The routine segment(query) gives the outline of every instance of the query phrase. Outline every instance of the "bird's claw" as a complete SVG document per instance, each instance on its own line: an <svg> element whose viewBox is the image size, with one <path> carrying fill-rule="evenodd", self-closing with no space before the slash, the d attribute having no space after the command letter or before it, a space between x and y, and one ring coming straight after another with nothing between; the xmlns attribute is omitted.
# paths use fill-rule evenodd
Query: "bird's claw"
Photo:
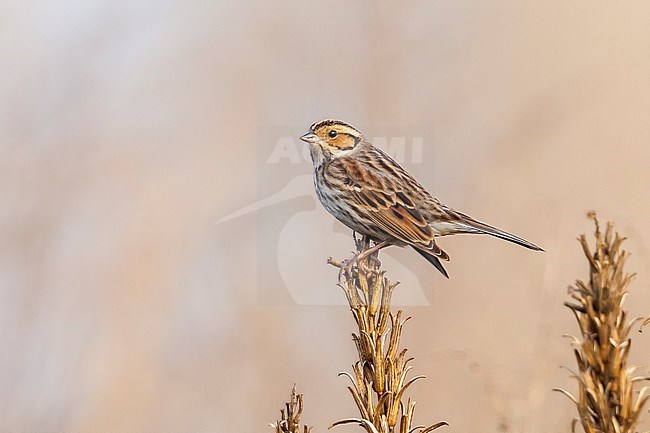
<svg viewBox="0 0 650 433"><path fill-rule="evenodd" d="M359 253L353 253L349 258L345 259L341 262L340 270L338 275L339 281L343 281L347 279L352 279L352 270L354 263L358 261Z"/></svg>
<svg viewBox="0 0 650 433"><path fill-rule="evenodd" d="M353 267L356 263L357 267L358 272L361 266L361 272L368 272L369 270L368 266L362 259L373 259L367 250L354 253L348 258L342 261L338 277L341 282L345 281L345 279L349 279L353 278Z"/></svg>

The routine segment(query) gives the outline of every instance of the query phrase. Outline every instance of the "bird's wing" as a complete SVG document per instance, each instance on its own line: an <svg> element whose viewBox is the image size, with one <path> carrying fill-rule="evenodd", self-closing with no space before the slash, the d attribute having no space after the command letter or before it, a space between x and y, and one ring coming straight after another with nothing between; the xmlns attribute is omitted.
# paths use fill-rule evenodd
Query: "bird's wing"
<svg viewBox="0 0 650 433"><path fill-rule="evenodd" d="M404 183L403 179L357 161L348 161L343 165L347 179L346 186L349 190L350 195L363 209L362 213L366 215L370 221L389 236L444 260L449 260L449 255L437 245L434 240L435 234L427 221L417 207L416 201L410 192L413 186Z"/></svg>

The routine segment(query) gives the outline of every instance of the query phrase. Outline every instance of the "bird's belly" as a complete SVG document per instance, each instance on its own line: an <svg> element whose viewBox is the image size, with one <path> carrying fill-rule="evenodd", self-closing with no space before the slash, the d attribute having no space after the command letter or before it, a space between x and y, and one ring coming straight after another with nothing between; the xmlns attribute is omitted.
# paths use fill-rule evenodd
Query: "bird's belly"
<svg viewBox="0 0 650 433"><path fill-rule="evenodd" d="M347 201L343 193L337 191L325 190L317 186L316 190L319 200L328 212L341 222L351 229L360 234L367 235L379 241L390 240L392 239L372 222L365 217L351 204Z"/></svg>

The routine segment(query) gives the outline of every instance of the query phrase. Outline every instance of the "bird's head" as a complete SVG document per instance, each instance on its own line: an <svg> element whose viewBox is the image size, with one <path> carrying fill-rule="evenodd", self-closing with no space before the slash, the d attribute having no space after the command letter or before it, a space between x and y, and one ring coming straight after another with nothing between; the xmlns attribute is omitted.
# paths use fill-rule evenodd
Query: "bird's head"
<svg viewBox="0 0 650 433"><path fill-rule="evenodd" d="M309 144L312 159L315 166L321 165L324 161L350 154L363 140L362 134L352 126L342 121L327 119L312 124L308 133L302 136L301 140Z"/></svg>

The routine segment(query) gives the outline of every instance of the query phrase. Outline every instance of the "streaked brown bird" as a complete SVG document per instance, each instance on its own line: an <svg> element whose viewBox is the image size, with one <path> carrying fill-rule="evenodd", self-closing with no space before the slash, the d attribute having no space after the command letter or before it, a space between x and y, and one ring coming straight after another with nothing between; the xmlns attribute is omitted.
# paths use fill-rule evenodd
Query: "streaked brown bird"
<svg viewBox="0 0 650 433"><path fill-rule="evenodd" d="M544 251L540 247L519 237L491 226L446 206L434 197L392 158L366 140L356 128L342 121L327 119L311 125L309 132L300 139L309 144L314 170L314 185L319 200L334 217L356 232L370 237L377 243L363 255L391 245L411 246L448 278L448 274L439 260L449 260L449 255L436 244L435 237L465 233L491 235L517 244L533 250Z"/></svg>

